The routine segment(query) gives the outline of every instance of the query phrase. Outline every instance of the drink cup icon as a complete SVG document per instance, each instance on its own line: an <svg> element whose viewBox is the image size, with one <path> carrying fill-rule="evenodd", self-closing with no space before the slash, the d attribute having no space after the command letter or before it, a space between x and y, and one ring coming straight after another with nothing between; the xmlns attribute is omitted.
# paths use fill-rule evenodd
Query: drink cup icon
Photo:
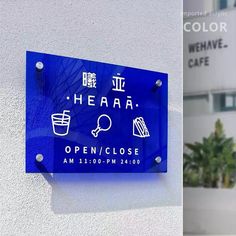
<svg viewBox="0 0 236 236"><path fill-rule="evenodd" d="M51 116L53 131L54 134L59 136L63 136L67 135L69 131L70 121L71 118L70 115L64 113L71 111L65 110L64 109L63 113L56 113L51 115Z"/></svg>

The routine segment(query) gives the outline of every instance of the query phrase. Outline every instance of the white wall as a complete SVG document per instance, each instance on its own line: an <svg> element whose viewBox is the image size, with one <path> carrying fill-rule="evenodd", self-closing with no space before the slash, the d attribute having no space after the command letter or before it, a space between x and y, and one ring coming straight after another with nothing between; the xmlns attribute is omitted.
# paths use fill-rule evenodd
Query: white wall
<svg viewBox="0 0 236 236"><path fill-rule="evenodd" d="M184 94L190 95L219 92L236 91L236 75L235 71L236 51L236 43L235 45L236 31L235 25L236 17L236 9L231 9L218 12L218 15L212 15L204 17L198 17L190 19L185 19L185 22L199 22L208 25L213 22L217 22L219 24L223 22L227 24L226 26L227 32L184 32L184 85L183 87ZM200 141L203 137L207 137L214 129L215 121L219 118L223 123L227 135L236 138L236 130L231 128L235 122L236 114L234 111L230 112L225 112L213 113L210 108L212 101L209 101L209 114L202 115L188 116L184 116L184 142L189 142ZM222 37L224 44L228 44L228 47L221 49L190 53L188 51L188 47L190 43L202 42L205 41L218 39ZM210 61L210 66L203 66L195 68L188 68L188 60L191 58L197 58L204 57L209 55ZM204 109L204 102L202 102L202 109Z"/></svg>
<svg viewBox="0 0 236 236"><path fill-rule="evenodd" d="M215 123L217 119L221 120L224 126L225 134L226 132L227 137L234 137L235 141L236 139L236 130L234 125L235 123L236 117L236 113L235 111L229 112L222 112L204 115L194 116L184 117L184 125L183 129L184 143L191 143L197 141L201 141L203 137L208 137L214 130Z"/></svg>
<svg viewBox="0 0 236 236"><path fill-rule="evenodd" d="M1 81L0 92L0 205L0 235L136 235L177 235L182 235L182 210L181 203L182 181L182 52L182 18L180 13L182 9L181 0L119 1L104 0L94 1L60 1L50 0L32 1L28 0L14 1L4 1L0 2L0 50L1 54L0 67L0 77ZM106 62L153 70L169 72L169 145L168 154L169 161L167 174L133 175L59 175L25 174L25 68L25 50L39 51Z"/></svg>
<svg viewBox="0 0 236 236"><path fill-rule="evenodd" d="M236 196L236 189L222 189L200 188L184 188L184 232L188 233L192 235L199 235L197 234L206 235L235 235L236 231L235 219L236 217L236 204L235 200Z"/></svg>
<svg viewBox="0 0 236 236"><path fill-rule="evenodd" d="M184 45L183 49L184 57L184 94L192 94L201 92L205 91L234 90L236 89L236 74L235 70L236 52L236 43L235 45L236 31L235 25L236 19L236 9L231 9L218 12L218 15L212 15L204 17L198 17L190 19L185 19L185 22L189 22L192 23L197 22L201 24L203 30L203 23L209 31L209 25L213 23L217 23L219 27L221 23L225 23L227 32L221 31L219 30L215 32L184 32ZM223 45L227 45L226 48L204 51L192 53L189 53L189 44L211 40L216 40L222 38ZM209 66L205 66L190 68L188 67L188 63L189 59L204 57L209 56Z"/></svg>
<svg viewBox="0 0 236 236"><path fill-rule="evenodd" d="M215 8L217 1L217 0L185 0L183 2L183 6L184 12L193 12L197 13L198 12L203 13L208 12L212 12Z"/></svg>

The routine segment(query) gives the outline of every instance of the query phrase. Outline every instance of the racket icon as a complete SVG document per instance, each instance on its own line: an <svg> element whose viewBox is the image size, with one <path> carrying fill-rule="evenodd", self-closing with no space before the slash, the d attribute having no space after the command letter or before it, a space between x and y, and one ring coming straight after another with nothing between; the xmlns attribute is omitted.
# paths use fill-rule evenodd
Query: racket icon
<svg viewBox="0 0 236 236"><path fill-rule="evenodd" d="M92 129L91 134L96 138L97 138L100 131L107 131L111 128L112 124L112 120L111 119L108 115L104 114L103 114L99 116L97 120L97 126L93 131Z"/></svg>

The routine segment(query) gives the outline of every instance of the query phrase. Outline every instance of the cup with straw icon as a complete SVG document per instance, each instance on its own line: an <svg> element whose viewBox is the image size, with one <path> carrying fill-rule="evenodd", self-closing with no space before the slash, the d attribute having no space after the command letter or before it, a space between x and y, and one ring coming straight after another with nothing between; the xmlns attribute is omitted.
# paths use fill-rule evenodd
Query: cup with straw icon
<svg viewBox="0 0 236 236"><path fill-rule="evenodd" d="M69 131L70 122L71 116L65 113L71 112L68 110L64 110L63 113L56 113L51 115L52 124L53 128L53 132L54 134L59 136L63 136L67 135Z"/></svg>

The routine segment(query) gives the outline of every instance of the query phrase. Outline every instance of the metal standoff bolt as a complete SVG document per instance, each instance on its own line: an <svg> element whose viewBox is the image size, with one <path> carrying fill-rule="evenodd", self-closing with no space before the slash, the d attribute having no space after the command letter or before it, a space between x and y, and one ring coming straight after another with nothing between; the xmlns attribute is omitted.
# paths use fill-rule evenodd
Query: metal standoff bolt
<svg viewBox="0 0 236 236"><path fill-rule="evenodd" d="M38 162L42 162L44 158L42 154L37 154L36 157L36 161Z"/></svg>
<svg viewBox="0 0 236 236"><path fill-rule="evenodd" d="M157 156L155 159L156 163L159 164L160 164L162 160L160 156Z"/></svg>
<svg viewBox="0 0 236 236"><path fill-rule="evenodd" d="M37 65L35 65L37 70L41 71L43 69L44 65L41 61L40 61L35 64Z"/></svg>
<svg viewBox="0 0 236 236"><path fill-rule="evenodd" d="M161 80L157 80L155 84L156 84L157 87L161 87L162 85L162 81Z"/></svg>

